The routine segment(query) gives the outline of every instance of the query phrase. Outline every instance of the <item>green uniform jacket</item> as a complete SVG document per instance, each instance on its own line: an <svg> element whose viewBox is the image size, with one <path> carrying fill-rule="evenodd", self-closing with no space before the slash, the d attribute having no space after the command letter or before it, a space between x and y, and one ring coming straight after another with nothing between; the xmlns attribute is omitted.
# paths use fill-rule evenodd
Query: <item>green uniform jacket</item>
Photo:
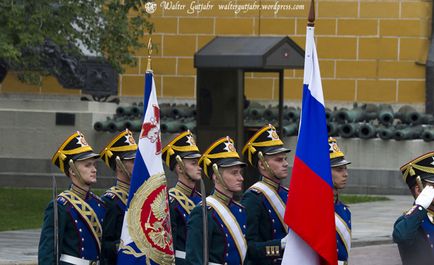
<svg viewBox="0 0 434 265"><path fill-rule="evenodd" d="M88 249L85 248L86 242L82 242L84 239L78 230L77 226L77 222L81 222L81 220L74 220L72 212L74 211L71 205L67 201L60 197L57 198L58 215L58 236L59 258L61 254L65 254L76 257L82 257L82 255L86 255ZM43 224L39 243L38 256L38 264L56 264L55 260L54 243L54 210L53 201L51 201L45 211ZM101 222L105 210L103 202L95 195L91 194L87 197L86 202L97 206L99 208L93 208ZM70 263L59 262L59 264L68 264ZM99 259L99 256L95 256L95 259Z"/></svg>
<svg viewBox="0 0 434 265"><path fill-rule="evenodd" d="M434 253L426 237L425 231L421 228L422 222L427 217L427 210L416 204L407 214L400 216L394 224L393 237L394 242L398 244L400 254L403 265L434 265Z"/></svg>
<svg viewBox="0 0 434 265"><path fill-rule="evenodd" d="M248 256L249 264L267 265L270 264L280 264L280 259L283 254L283 250L281 247L281 238L273 239L273 225L268 212L263 203L264 195L248 189L243 196L241 203L245 208L247 213L247 225L246 238L248 246Z"/></svg>
<svg viewBox="0 0 434 265"><path fill-rule="evenodd" d="M236 265L240 265L240 259L237 251L236 257L232 256L235 245L230 243L227 239L223 224L219 220L218 213L212 208L209 205L207 211L208 221L208 240L209 262L220 264ZM191 211L190 218L187 224L188 233L186 245L186 264L191 265L203 265L203 230L202 209L202 205L198 205ZM228 206L243 231L245 229L245 211L243 206L235 202L231 201ZM234 257L237 261L226 261ZM246 264L247 257L244 263Z"/></svg>
<svg viewBox="0 0 434 265"><path fill-rule="evenodd" d="M55 264L54 241L54 211L53 202L51 201L45 211L44 217L44 221L42 229L41 234L39 245L38 256L38 264ZM64 242L67 244L59 244L59 257L61 253L65 253L69 254L73 256L78 256L76 248L80 243L75 231L74 225L69 218L69 216L66 212L66 208L64 205L58 204L59 242Z"/></svg>
<svg viewBox="0 0 434 265"><path fill-rule="evenodd" d="M120 203L118 198L116 196L112 197L107 193L100 198L105 202L106 208L106 214L102 226L103 230L102 243L102 253L101 264L105 265L109 265L116 264L117 258L117 253L121 235L125 209L120 207Z"/></svg>

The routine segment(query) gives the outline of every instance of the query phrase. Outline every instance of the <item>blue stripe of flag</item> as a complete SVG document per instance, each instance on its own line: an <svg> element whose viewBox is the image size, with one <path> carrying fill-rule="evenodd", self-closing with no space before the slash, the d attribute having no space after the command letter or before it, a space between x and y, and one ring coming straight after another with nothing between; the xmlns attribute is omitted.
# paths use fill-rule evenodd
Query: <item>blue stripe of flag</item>
<svg viewBox="0 0 434 265"><path fill-rule="evenodd" d="M328 134L326 124L326 118L324 105L317 101L311 94L307 84L304 84L303 89L303 98L300 131L296 151L296 155L305 163L332 188L333 187L330 168L329 150L328 141ZM318 152L324 152L324 154L318 154Z"/></svg>

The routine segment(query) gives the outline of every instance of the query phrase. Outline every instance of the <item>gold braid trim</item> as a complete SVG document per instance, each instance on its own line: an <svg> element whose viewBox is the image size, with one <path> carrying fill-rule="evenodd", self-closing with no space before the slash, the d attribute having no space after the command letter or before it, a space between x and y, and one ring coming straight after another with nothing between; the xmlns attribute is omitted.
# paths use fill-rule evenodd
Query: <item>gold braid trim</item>
<svg viewBox="0 0 434 265"><path fill-rule="evenodd" d="M128 196L128 192L118 187L114 186L107 190L107 192L110 192L114 194L121 200L124 205L127 205Z"/></svg>
<svg viewBox="0 0 434 265"><path fill-rule="evenodd" d="M203 155L200 160L199 163L199 165L202 160L203 162L203 171L205 172L206 176L210 177L207 172L207 167L212 163L211 159L228 158L239 158L239 156L237 152L222 152L222 153Z"/></svg>
<svg viewBox="0 0 434 265"><path fill-rule="evenodd" d="M100 155L106 164L109 165L109 161L112 156L113 156L113 152L121 152L132 151L136 151L137 149L137 145L127 145L123 146L113 147L108 148L104 148L104 149L100 154Z"/></svg>
<svg viewBox="0 0 434 265"><path fill-rule="evenodd" d="M55 162L59 157L59 167L63 173L64 171L64 161L67 157L67 155L73 155L86 152L88 151L92 151L93 153L93 149L89 146L83 146L78 148L70 150L61 150L59 149L53 157L52 159L52 163L55 164Z"/></svg>
<svg viewBox="0 0 434 265"><path fill-rule="evenodd" d="M261 142L256 143L250 142L243 148L243 152L244 154L247 149L248 151L248 160L252 165L252 155L256 152L256 148L254 147L266 147L279 145L283 145L283 142L279 139L277 140L272 140Z"/></svg>
<svg viewBox="0 0 434 265"><path fill-rule="evenodd" d="M416 164L410 163L406 169L403 175L404 182L407 179L408 175L413 176L416 174L414 169L418 169L419 170L427 173L434 174L434 168L432 167L421 166Z"/></svg>
<svg viewBox="0 0 434 265"><path fill-rule="evenodd" d="M178 201L178 202L183 209L189 214L191 213L191 211L195 206L194 202L187 197L184 193L179 190L175 188L173 188L169 190L169 195Z"/></svg>
<svg viewBox="0 0 434 265"><path fill-rule="evenodd" d="M99 251L101 250L102 227L96 214L92 208L83 200L78 196L68 190L67 190L58 195L65 199L73 205L73 206L79 213L87 224L91 231L93 236L97 243Z"/></svg>
<svg viewBox="0 0 434 265"><path fill-rule="evenodd" d="M175 154L175 151L182 152L196 151L199 152L199 150L196 145L182 146L177 146L169 144L163 149L162 153L167 152L165 162L167 166L170 166L170 157Z"/></svg>

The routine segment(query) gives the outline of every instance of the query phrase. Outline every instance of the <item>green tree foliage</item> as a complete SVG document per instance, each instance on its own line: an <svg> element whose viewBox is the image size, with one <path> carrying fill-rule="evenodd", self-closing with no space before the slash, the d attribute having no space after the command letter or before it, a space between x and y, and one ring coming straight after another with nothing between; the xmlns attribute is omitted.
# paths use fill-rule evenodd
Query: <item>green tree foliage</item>
<svg viewBox="0 0 434 265"><path fill-rule="evenodd" d="M18 72L21 80L25 82L38 83L41 75L48 74L43 65L43 59L40 50L46 40L50 40L60 47L62 51L74 56L83 56L85 50L98 56L102 56L110 62L119 73L123 71L122 65L133 65L137 62L133 53L146 45L143 40L143 36L151 32L153 27L144 8L146 0L0 0L0 61L11 69Z"/></svg>

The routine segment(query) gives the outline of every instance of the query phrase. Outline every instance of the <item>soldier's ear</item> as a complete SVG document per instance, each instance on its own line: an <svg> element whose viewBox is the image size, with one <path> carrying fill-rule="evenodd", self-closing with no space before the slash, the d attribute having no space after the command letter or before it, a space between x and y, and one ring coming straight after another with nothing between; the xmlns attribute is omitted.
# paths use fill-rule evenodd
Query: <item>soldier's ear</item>
<svg viewBox="0 0 434 265"><path fill-rule="evenodd" d="M259 160L259 158L257 163L258 169L266 170L265 169L264 164L263 164L261 160Z"/></svg>
<svg viewBox="0 0 434 265"><path fill-rule="evenodd" d="M176 173L181 174L183 174L184 173L181 166L177 163L176 162L175 169Z"/></svg>
<svg viewBox="0 0 434 265"><path fill-rule="evenodd" d="M67 173L68 177L72 178L70 177L74 176L75 176L75 175L72 169L70 168L68 168L68 175Z"/></svg>

